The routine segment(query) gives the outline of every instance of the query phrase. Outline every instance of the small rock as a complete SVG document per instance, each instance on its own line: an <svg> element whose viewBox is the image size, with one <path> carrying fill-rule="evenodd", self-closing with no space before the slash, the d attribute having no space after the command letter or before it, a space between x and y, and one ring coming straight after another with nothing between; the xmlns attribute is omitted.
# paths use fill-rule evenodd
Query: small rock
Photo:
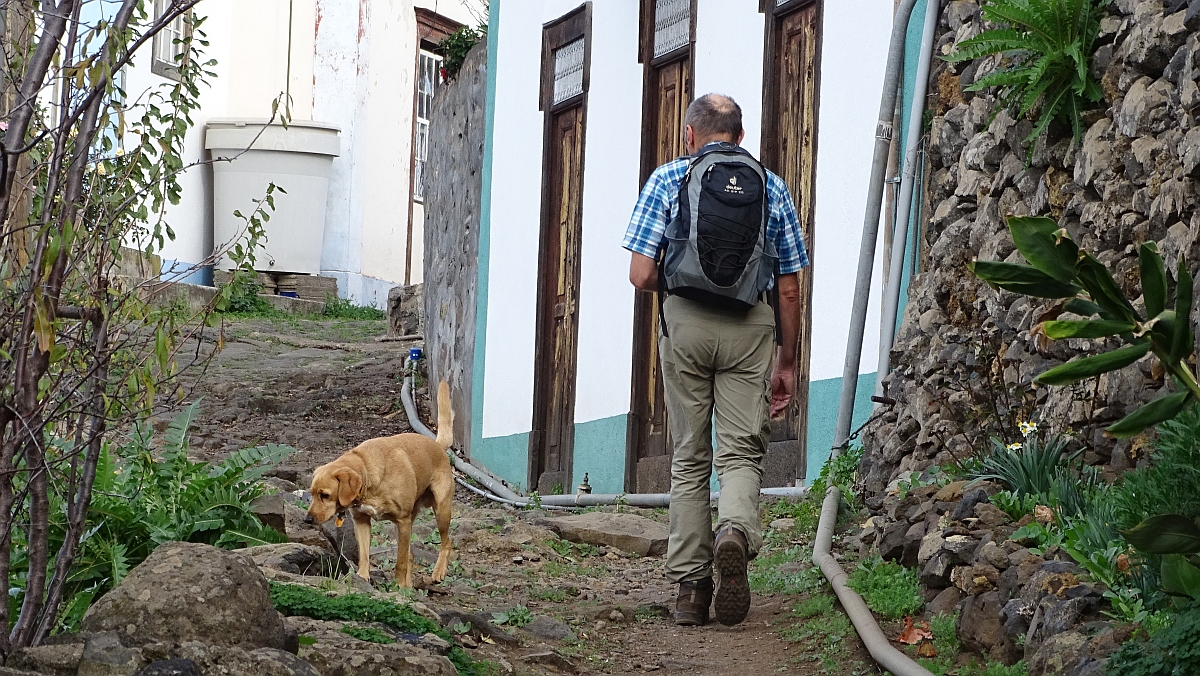
<svg viewBox="0 0 1200 676"><path fill-rule="evenodd" d="M512 563L516 565L522 565L525 559L521 556L516 556L512 558Z"/></svg>
<svg viewBox="0 0 1200 676"><path fill-rule="evenodd" d="M976 489L964 494L963 498L951 516L951 520L956 521L961 521L966 518L973 516L976 505L987 502L989 498L987 492L982 489Z"/></svg>
<svg viewBox="0 0 1200 676"><path fill-rule="evenodd" d="M979 519L979 525L984 528L989 529L1001 526L1009 522L1010 520L1007 514L1002 510L996 506L989 503L981 503L976 505L974 512L975 517Z"/></svg>
<svg viewBox="0 0 1200 676"><path fill-rule="evenodd" d="M1000 593L995 590L978 596L971 596L963 601L957 627L959 635L965 648L983 654L991 661L998 661L1008 664L1016 663L1020 656L1020 652L1013 641L1008 636L1000 620L1000 612L1003 606Z"/></svg>
<svg viewBox="0 0 1200 676"><path fill-rule="evenodd" d="M463 646L474 649L474 648L478 648L478 643L470 634L466 634L459 637L458 640Z"/></svg>
<svg viewBox="0 0 1200 676"><path fill-rule="evenodd" d="M240 551L251 557L257 566L299 575L335 577L346 571L341 561L327 549L294 542L263 545L244 549Z"/></svg>
<svg viewBox="0 0 1200 676"><path fill-rule="evenodd" d="M548 651L526 655L520 659L529 664L536 664L550 667L557 670L565 671L569 673L575 673L576 667L566 658L553 651Z"/></svg>
<svg viewBox="0 0 1200 676"><path fill-rule="evenodd" d="M794 518L783 518L772 521L769 525L769 527L774 530L784 532L793 530L796 522Z"/></svg>
<svg viewBox="0 0 1200 676"><path fill-rule="evenodd" d="M953 561L962 564L967 565L971 564L974 553L979 544L979 541L966 535L951 535L945 539L941 549L948 553Z"/></svg>
<svg viewBox="0 0 1200 676"><path fill-rule="evenodd" d="M992 566L999 570L1004 570L1008 568L1010 564L1010 558L1004 552L1004 551L993 542L987 542L980 548L978 556L979 560Z"/></svg>
<svg viewBox="0 0 1200 676"><path fill-rule="evenodd" d="M171 659L152 662L133 674L133 676L203 676L195 661L188 659Z"/></svg>
<svg viewBox="0 0 1200 676"><path fill-rule="evenodd" d="M615 623L621 623L625 621L625 617L623 613L619 610L614 609L608 616L608 621Z"/></svg>
<svg viewBox="0 0 1200 676"><path fill-rule="evenodd" d="M968 485L969 481L956 481L943 486L934 496L935 501L940 502L954 502L962 498L964 488Z"/></svg>
<svg viewBox="0 0 1200 676"><path fill-rule="evenodd" d="M450 650L451 646L449 642L433 633L426 633L421 638L423 644L428 646L438 652L443 654Z"/></svg>
<svg viewBox="0 0 1200 676"><path fill-rule="evenodd" d="M951 586L941 591L926 607L927 614L931 617L942 615L952 615L961 601L964 597L963 593L957 587Z"/></svg>
<svg viewBox="0 0 1200 676"><path fill-rule="evenodd" d="M599 632L606 628L608 624L606 620L597 620L593 627L596 632Z"/></svg>
<svg viewBox="0 0 1200 676"><path fill-rule="evenodd" d="M523 630L536 637L551 640L576 640L576 635L567 624L557 619L543 615L538 615L529 624L525 626Z"/></svg>

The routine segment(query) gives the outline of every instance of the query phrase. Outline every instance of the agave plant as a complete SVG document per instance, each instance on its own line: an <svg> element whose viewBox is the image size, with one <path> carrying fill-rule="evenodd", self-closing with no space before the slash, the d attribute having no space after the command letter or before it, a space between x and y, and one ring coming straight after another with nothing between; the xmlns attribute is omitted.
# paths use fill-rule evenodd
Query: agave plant
<svg viewBox="0 0 1200 676"><path fill-rule="evenodd" d="M1030 265L978 260L969 265L972 272L992 286L1029 296L1063 300L1057 310L1078 315L1084 320L1047 320L1033 330L1053 339L1120 337L1123 346L1097 355L1074 359L1040 374L1033 381L1038 384L1063 385L1127 367L1151 353L1174 382L1177 391L1146 404L1106 429L1115 438L1130 438L1159 423L1171 419L1200 397L1200 386L1187 363L1194 351L1194 334L1189 320L1193 301L1193 279L1181 255L1174 284L1170 284L1162 257L1153 241L1139 246L1140 273L1145 312L1140 312L1124 294L1102 262L1079 248L1054 220L1043 217L1009 217L1008 223L1015 245Z"/></svg>
<svg viewBox="0 0 1200 676"><path fill-rule="evenodd" d="M999 86L999 103L1020 117L1036 112L1035 125L1027 141L1035 140L1055 118L1070 125L1076 138L1082 135L1081 114L1102 98L1099 84L1090 72L1090 62L1099 32L1099 9L1108 0L988 0L981 8L982 17L999 26L961 43L945 60L952 62L968 61L995 54L1005 54L1006 60L1000 69L986 75L967 87L968 92Z"/></svg>

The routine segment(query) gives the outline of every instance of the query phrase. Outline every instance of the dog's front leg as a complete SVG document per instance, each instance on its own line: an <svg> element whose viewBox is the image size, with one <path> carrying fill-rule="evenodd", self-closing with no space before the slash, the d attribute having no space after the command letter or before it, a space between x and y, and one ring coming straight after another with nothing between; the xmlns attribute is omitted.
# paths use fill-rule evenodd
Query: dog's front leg
<svg viewBox="0 0 1200 676"><path fill-rule="evenodd" d="M412 588L411 576L412 562L410 543L412 523L412 518L403 517L394 521L397 532L397 545L396 568L394 582L402 588Z"/></svg>
<svg viewBox="0 0 1200 676"><path fill-rule="evenodd" d="M370 578L370 560L369 556L371 537L371 519L368 515L352 510L354 522L354 528L358 549L358 575L369 582Z"/></svg>

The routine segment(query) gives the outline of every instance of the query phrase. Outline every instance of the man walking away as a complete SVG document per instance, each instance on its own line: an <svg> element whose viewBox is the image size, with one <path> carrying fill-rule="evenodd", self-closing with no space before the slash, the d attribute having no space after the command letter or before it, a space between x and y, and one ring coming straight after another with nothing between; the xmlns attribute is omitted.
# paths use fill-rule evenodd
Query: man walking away
<svg viewBox="0 0 1200 676"><path fill-rule="evenodd" d="M661 292L659 348L673 445L670 530L665 576L679 587L674 617L677 625L705 625L714 596L713 567L716 571L715 617L726 626L743 621L751 604L746 563L756 555L762 540L758 506L763 460L770 437L770 418L785 409L792 399L799 314L799 270L809 265L795 208L785 184L738 145L744 136L741 109L729 96L709 94L694 100L685 114L685 141L689 155L661 166L650 176L638 200L622 246L632 252L630 280L638 289ZM710 517L710 476L715 465L721 492L715 542Z"/></svg>

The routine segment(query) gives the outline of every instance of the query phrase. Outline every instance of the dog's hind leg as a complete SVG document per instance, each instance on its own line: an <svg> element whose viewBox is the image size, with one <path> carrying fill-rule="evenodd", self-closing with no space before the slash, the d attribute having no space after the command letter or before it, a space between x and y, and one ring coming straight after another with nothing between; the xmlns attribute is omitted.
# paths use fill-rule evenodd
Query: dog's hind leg
<svg viewBox="0 0 1200 676"><path fill-rule="evenodd" d="M402 588L412 588L411 577L412 563L411 544L412 514L394 520L397 533L397 547L396 566L394 582Z"/></svg>
<svg viewBox="0 0 1200 676"><path fill-rule="evenodd" d="M351 510L354 521L354 530L358 548L358 575L369 582L370 578L370 562L369 553L371 537L371 520L370 516Z"/></svg>
<svg viewBox="0 0 1200 676"><path fill-rule="evenodd" d="M431 577L434 582L440 582L445 579L450 555L452 550L452 542L450 536L450 530L454 489L454 484L452 476L447 474L444 480L436 480L431 489L434 499L433 507L440 538L440 546L439 555Z"/></svg>

